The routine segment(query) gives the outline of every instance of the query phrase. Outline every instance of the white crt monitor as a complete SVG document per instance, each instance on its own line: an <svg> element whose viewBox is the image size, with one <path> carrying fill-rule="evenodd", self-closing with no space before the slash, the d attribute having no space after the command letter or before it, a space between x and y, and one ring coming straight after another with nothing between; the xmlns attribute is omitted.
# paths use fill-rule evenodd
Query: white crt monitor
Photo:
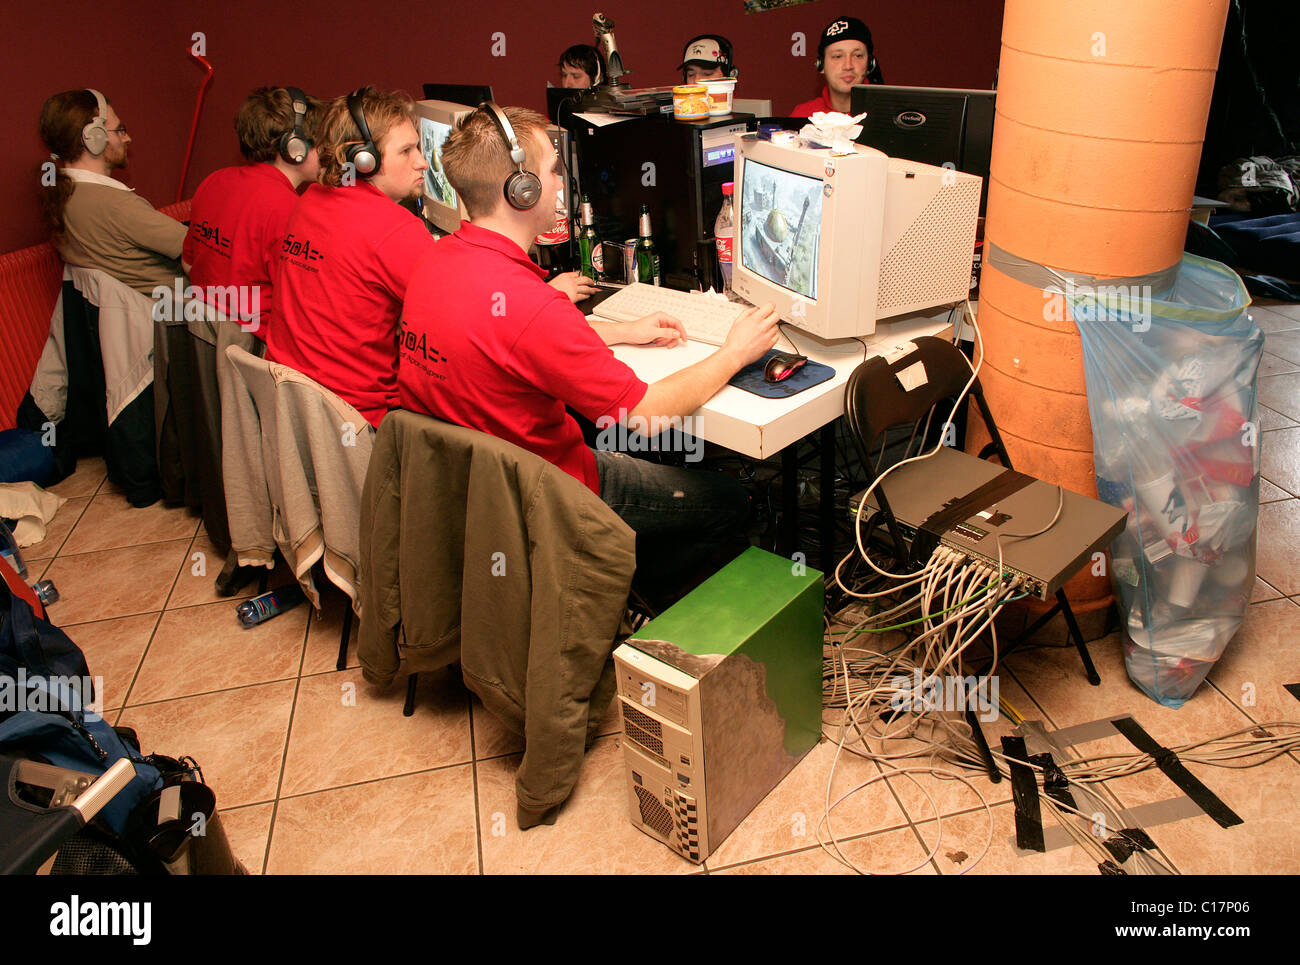
<svg viewBox="0 0 1300 965"><path fill-rule="evenodd" d="M421 151L429 165L425 172L423 194L424 198L423 211L425 218L442 231L448 233L458 230L461 222L469 217L463 203L445 175L441 158L442 147L457 122L477 108L436 100L416 101L415 110Z"/></svg>
<svg viewBox="0 0 1300 965"><path fill-rule="evenodd" d="M826 340L873 334L878 320L964 300L969 290L982 179L951 169L888 157L875 149L857 146L854 154L833 157L829 150L775 145L752 134L736 137L734 290L752 304L773 303L782 319Z"/></svg>

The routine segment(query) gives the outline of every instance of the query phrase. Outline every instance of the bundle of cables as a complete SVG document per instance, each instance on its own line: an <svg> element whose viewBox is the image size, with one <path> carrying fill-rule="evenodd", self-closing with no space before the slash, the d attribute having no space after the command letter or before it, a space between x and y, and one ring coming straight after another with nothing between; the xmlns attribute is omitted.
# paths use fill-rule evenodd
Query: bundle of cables
<svg viewBox="0 0 1300 965"><path fill-rule="evenodd" d="M862 529L869 496L898 467L933 456L941 441L925 452L905 458L878 475L862 495L855 514L855 548L836 565L832 585L853 602L826 620L823 729L837 747L826 785L825 810L817 826L818 843L833 857L858 873L882 873L851 860L833 825L833 814L848 798L880 783L898 779L915 786L931 811L917 820L934 821L935 839L927 855L910 867L887 870L902 874L925 867L939 852L943 839L943 813L931 793L935 780L959 782L970 790L984 810L988 829L982 850L960 870L966 874L986 856L994 835L993 813L981 790L969 779L985 770L963 710L999 711L1018 726L1025 720L997 691L998 643L995 620L1003 605L1026 596L1020 576L1003 568L1003 540L1027 539L1048 532L1060 519L1065 494L1059 489L1055 515L1034 531L997 537L997 562L975 559L942 545L914 572L895 572L899 561L882 558ZM1041 794L1042 806L1103 872L1115 873L1115 834L1133 822L1100 782L1151 768L1155 760L1142 752L1094 757L1071 756L1072 750L1055 762L1069 782L1070 796ZM1171 749L1184 761L1228 767L1255 766L1300 746L1300 725L1282 721ZM875 763L876 774L839 794L834 791L836 769L845 752ZM1173 874L1175 869L1154 849L1137 849L1127 856L1121 873ZM947 419L950 424L978 375L983 344L973 318L977 360ZM965 676L972 645L981 637L987 642L978 655L980 674ZM875 576L870 580L844 580L848 565ZM1010 761L990 748L993 759L1005 774ZM932 411L918 437L925 440ZM1030 764L1040 782L1043 768Z"/></svg>

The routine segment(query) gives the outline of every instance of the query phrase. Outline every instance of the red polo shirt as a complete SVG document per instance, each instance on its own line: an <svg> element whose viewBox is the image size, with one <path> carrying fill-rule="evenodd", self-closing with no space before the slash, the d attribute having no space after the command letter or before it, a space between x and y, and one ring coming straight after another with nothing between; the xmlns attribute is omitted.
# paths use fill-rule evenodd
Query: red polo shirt
<svg viewBox="0 0 1300 965"><path fill-rule="evenodd" d="M600 493L596 462L566 404L594 422L604 416L622 419L641 401L648 387L609 349L565 295L543 281L545 275L511 239L471 223L463 223L460 229L422 257L412 277L403 312L399 385L401 406L497 436L541 456Z"/></svg>
<svg viewBox="0 0 1300 965"><path fill-rule="evenodd" d="M204 291L205 300L228 317L245 323L256 336L265 341L271 319L274 296L273 275L278 271L279 251L293 207L299 198L286 176L267 162L228 167L214 172L201 183L192 202L189 229L182 248L182 260L191 265L190 282ZM230 293L227 286L236 286L236 293Z"/></svg>
<svg viewBox="0 0 1300 965"><path fill-rule="evenodd" d="M421 220L363 180L350 188L310 185L293 210L281 245L277 316L268 340L268 358L296 369L338 394L376 427L388 409L397 407L397 321L415 263L436 244Z"/></svg>
<svg viewBox="0 0 1300 965"><path fill-rule="evenodd" d="M789 117L810 117L817 112L830 112L835 110L831 102L828 86L824 86L820 96L795 106L790 113Z"/></svg>

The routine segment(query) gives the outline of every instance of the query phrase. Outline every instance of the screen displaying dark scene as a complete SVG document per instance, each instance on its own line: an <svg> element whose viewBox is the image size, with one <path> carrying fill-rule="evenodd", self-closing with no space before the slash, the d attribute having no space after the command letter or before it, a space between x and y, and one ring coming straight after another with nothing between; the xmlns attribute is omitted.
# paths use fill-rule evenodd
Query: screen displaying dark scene
<svg viewBox="0 0 1300 965"><path fill-rule="evenodd" d="M450 125L422 117L418 119L421 150L429 165L425 173L425 198L455 209L458 204L456 194L446 176L442 165L441 154L442 147L452 130Z"/></svg>
<svg viewBox="0 0 1300 965"><path fill-rule="evenodd" d="M747 158L744 167L741 204L742 262L744 267L779 285L813 300L817 299L818 261L823 199L821 179L779 169Z"/></svg>

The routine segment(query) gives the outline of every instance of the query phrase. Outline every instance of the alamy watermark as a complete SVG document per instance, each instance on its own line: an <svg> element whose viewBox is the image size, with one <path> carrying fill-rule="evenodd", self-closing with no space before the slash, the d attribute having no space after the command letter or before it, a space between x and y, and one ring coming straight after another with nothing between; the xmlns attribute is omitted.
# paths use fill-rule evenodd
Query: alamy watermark
<svg viewBox="0 0 1300 965"><path fill-rule="evenodd" d="M1153 294L1151 285L1078 285L1066 278L1063 289L1044 290L1044 320L1066 322L1065 306L1080 304L1094 306L1088 317L1098 320L1113 320L1129 322L1134 333L1144 333L1151 328Z"/></svg>
<svg viewBox="0 0 1300 965"><path fill-rule="evenodd" d="M246 332L256 332L260 326L261 298L259 285L198 286L192 285L184 286L178 277L173 286L157 285L152 292L154 303L152 315L155 322L201 321L210 318L209 311L214 310L224 319L237 321Z"/></svg>
<svg viewBox="0 0 1300 965"><path fill-rule="evenodd" d="M619 452L684 452L687 464L703 460L704 440L697 432L697 418L692 416L648 417L630 414L621 409L617 417L605 415L596 419L596 449Z"/></svg>
<svg viewBox="0 0 1300 965"><path fill-rule="evenodd" d="M891 707L897 711L917 713L940 711L964 712L968 709L975 711L982 722L990 722L997 718L999 711L999 680L997 676L926 676L918 668L909 676L893 677L892 685L896 690L890 701Z"/></svg>
<svg viewBox="0 0 1300 965"><path fill-rule="evenodd" d="M0 713L45 712L57 712L64 709L83 708L93 694L103 698L103 677L60 676L28 675L26 667L19 667L16 676L0 675Z"/></svg>

